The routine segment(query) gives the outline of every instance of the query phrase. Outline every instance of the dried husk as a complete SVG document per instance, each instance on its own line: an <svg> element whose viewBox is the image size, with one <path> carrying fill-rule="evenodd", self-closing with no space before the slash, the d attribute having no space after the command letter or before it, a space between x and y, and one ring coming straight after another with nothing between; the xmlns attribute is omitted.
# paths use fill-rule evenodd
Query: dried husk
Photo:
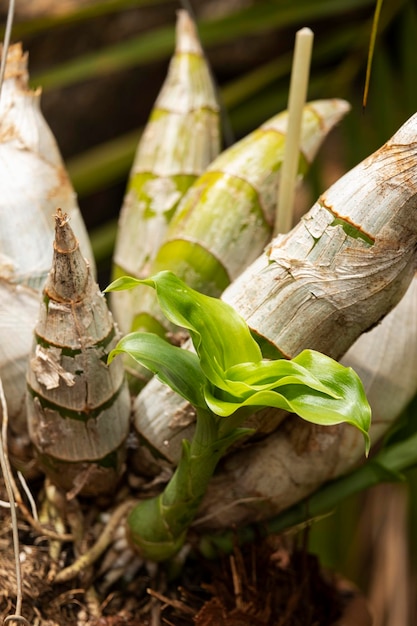
<svg viewBox="0 0 417 626"><path fill-rule="evenodd" d="M239 277L222 296L245 317L252 329L286 356L291 356L306 348L314 348L339 359L362 333L378 323L401 298L412 280L416 266L417 217L415 211L417 199L417 115L411 118L385 145L333 185L289 234L277 237L266 252ZM319 427L292 417L281 423L286 414L264 410L251 422L267 432L281 424L278 430L263 440L234 453L226 459L211 486L202 507L200 516L206 527L224 527L270 517L314 490L322 483L349 470L364 454L362 437L351 426ZM410 311L414 311L416 294L414 283L399 305L379 326L359 340L345 358L360 370L376 414L372 429L374 442L386 431L415 392L414 360L409 378L402 375L405 346L412 346L415 339ZM154 379L139 395L135 403L135 425L139 432L154 447L175 463L179 454L178 441L192 432L192 413L187 405ZM391 395L397 385L407 387L388 404L380 394L386 389ZM388 371L393 387L384 384ZM398 327L405 330L399 343ZM383 345L395 348L384 352ZM159 413L157 420L154 409L156 405Z"/></svg>
<svg viewBox="0 0 417 626"><path fill-rule="evenodd" d="M120 216L114 256L113 276L129 275L141 278L148 276L150 266L163 239L170 221L183 195L220 151L219 107L209 67L200 44L194 22L185 10L178 11L175 53L172 58L166 79L156 101L138 146ZM131 292L118 292L111 294L112 311L123 333L130 330L134 313Z"/></svg>
<svg viewBox="0 0 417 626"><path fill-rule="evenodd" d="M130 399L121 359L116 359L111 365L107 366L107 355L118 341L118 334L104 297L92 276L88 264L82 255L76 239L69 225L67 216L58 211L56 215L56 233L53 264L45 285L27 373L28 392L27 405L29 433L41 465L46 473L58 485L86 496L113 490L123 466L125 440L129 431Z"/></svg>
<svg viewBox="0 0 417 626"><path fill-rule="evenodd" d="M334 358L341 357L361 333L375 325L403 296L414 274L416 260L417 216L415 210L417 198L417 115L415 115L381 148L341 178L322 196L289 234L278 236L267 251L222 296L237 309L256 333L274 345L285 356L291 357L307 346L329 354Z"/></svg>

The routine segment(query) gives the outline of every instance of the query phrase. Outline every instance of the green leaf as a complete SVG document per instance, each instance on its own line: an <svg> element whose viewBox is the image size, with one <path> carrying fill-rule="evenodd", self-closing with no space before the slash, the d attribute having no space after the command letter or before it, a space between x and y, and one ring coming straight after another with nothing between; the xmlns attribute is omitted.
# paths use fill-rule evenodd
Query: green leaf
<svg viewBox="0 0 417 626"><path fill-rule="evenodd" d="M129 276L123 276L113 281L110 285L106 286L108 287L104 290L105 293L113 291L129 290L139 285L143 284L143 281Z"/></svg>
<svg viewBox="0 0 417 626"><path fill-rule="evenodd" d="M333 390L316 375L317 370L313 367L307 368L294 360L279 359L277 360L264 360L258 363L242 363L227 370L226 375L229 388L238 391L240 385L247 391L248 389L256 391L274 389L279 386L304 384L316 390L340 399L340 392ZM331 358L325 357L326 361L334 362Z"/></svg>
<svg viewBox="0 0 417 626"><path fill-rule="evenodd" d="M163 382L168 385L176 392L196 407L206 408L203 390L206 380L199 363L198 357L192 352L173 346L158 336L151 333L144 333L136 332L127 335L119 341L115 349L111 351L108 358L109 363L118 353L127 353L138 362L153 372Z"/></svg>
<svg viewBox="0 0 417 626"><path fill-rule="evenodd" d="M274 407L295 413L305 420L320 425L333 425L345 422L357 427L364 435L367 454L370 446L368 431L370 426L371 412L361 381L354 371L341 365L329 357L313 350L305 350L290 361L281 359L271 361L263 360L259 346L254 340L246 323L234 309L222 301L199 293L188 286L171 272L164 271L146 280L122 277L110 285L107 290L130 288L143 284L155 287L162 311L171 322L188 330L197 353L192 362L196 370L199 358L201 368L194 377L198 380L198 406L203 407L202 393L206 404L213 413L222 417L230 416L240 409L251 407ZM186 384L187 368L179 385L177 381L177 372L169 373L176 365L175 356L168 363L165 353L172 355L163 339L161 345L161 354L150 352L146 354L146 358L157 358L157 364L153 361L148 365L139 349L135 354L131 345L125 346L126 351L155 373L175 390L195 404L190 398L193 383ZM147 335L133 333L130 337L142 337Z"/></svg>
<svg viewBox="0 0 417 626"><path fill-rule="evenodd" d="M307 421L322 425L333 425L345 422L357 427L364 435L366 443L366 453L369 449L369 438L368 431L370 426L371 412L361 381L352 368L346 368L327 356L313 350L305 350L291 361L279 360L253 364L245 363L228 369L226 383L220 392L215 389L206 388L205 395L207 404L214 413L227 417L242 407L269 406L286 410L295 413Z"/></svg>
<svg viewBox="0 0 417 626"><path fill-rule="evenodd" d="M123 277L113 282L106 291L129 289L141 284L149 285L155 288L161 309L169 321L188 330L201 363L201 368L209 380L218 387L223 388L226 370L243 362L261 362L262 355L259 347L253 338L245 321L230 305L218 299L201 294L189 287L173 273L169 271L163 271L148 279L142 280L127 277Z"/></svg>

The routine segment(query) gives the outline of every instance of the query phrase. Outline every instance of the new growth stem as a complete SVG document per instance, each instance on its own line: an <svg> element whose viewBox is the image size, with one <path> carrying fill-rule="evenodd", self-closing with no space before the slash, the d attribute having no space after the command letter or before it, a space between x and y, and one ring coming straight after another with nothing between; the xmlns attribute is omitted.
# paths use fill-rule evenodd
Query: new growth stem
<svg viewBox="0 0 417 626"><path fill-rule="evenodd" d="M278 203L275 228L275 234L287 232L291 229L295 189L298 167L302 118L302 113L306 100L309 76L312 48L314 36L312 31L306 27L301 29L296 33L296 37L288 101L288 128L281 174L281 183L279 189Z"/></svg>
<svg viewBox="0 0 417 626"><path fill-rule="evenodd" d="M248 431L234 427L236 420L220 418L210 411L199 408L197 412L196 429L191 442L183 441L183 453L175 472L164 491L157 497L140 502L133 510L128 519L129 532L133 542L143 557L156 561L166 560L174 556L183 545L187 531L195 516L218 462L229 446Z"/></svg>

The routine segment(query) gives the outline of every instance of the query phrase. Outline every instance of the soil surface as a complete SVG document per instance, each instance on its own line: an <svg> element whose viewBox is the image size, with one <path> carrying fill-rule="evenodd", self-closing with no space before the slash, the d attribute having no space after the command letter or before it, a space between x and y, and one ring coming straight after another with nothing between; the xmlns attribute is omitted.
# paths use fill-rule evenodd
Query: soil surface
<svg viewBox="0 0 417 626"><path fill-rule="evenodd" d="M59 582L60 575L81 554L85 554L102 534L109 519L109 512L92 502L65 504L67 518L61 527L59 517L63 510L55 493L55 518L53 504L46 505L45 492L41 487L36 495L41 521L47 528L62 532L72 531L73 539L60 542L42 535L41 529L34 529L22 513L18 513L23 594L22 613L29 624L41 626L156 626L160 625L239 626L333 626L341 614L344 603L350 596L349 592L343 597L330 579L323 576L316 558L283 537L260 538L256 543L234 548L233 553L211 560L204 559L188 545L183 563L167 566L144 562L131 551L125 540L123 518L115 525L106 549L96 561L65 582ZM9 509L2 507L0 511L0 616L2 620L15 613L17 586Z"/></svg>

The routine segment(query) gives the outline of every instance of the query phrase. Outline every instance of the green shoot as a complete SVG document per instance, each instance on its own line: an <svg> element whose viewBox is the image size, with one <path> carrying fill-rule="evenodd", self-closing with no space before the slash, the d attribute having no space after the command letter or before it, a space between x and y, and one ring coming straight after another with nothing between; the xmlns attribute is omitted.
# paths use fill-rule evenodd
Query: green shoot
<svg viewBox="0 0 417 626"><path fill-rule="evenodd" d="M232 443L251 432L242 427L247 415L260 408L268 406L279 408L295 413L305 420L322 425L332 425L344 422L354 425L364 434L367 453L369 449L370 408L360 380L354 371L315 351L305 350L290 361L285 359L270 361L264 358L246 323L234 309L221 300L204 295L190 288L172 273L165 271L145 280L123 277L112 283L106 290L129 289L141 284L153 287L156 291L161 309L169 321L186 329L190 333L195 353L171 345L155 335L148 333L132 333L123 338L109 356L109 362L119 353L127 353L196 407L197 416L195 433L191 442L184 441L182 457L174 474L163 493L157 497L138 504L129 517L128 522L131 539L145 558L158 561L173 557L183 545L187 530L194 518L218 462Z"/></svg>
<svg viewBox="0 0 417 626"><path fill-rule="evenodd" d="M279 189L278 203L275 226L275 234L287 232L291 229L294 199L298 169L303 108L306 102L313 42L314 36L312 31L308 28L302 28L296 33L296 37L290 84L288 104L288 129L281 175L281 183Z"/></svg>

